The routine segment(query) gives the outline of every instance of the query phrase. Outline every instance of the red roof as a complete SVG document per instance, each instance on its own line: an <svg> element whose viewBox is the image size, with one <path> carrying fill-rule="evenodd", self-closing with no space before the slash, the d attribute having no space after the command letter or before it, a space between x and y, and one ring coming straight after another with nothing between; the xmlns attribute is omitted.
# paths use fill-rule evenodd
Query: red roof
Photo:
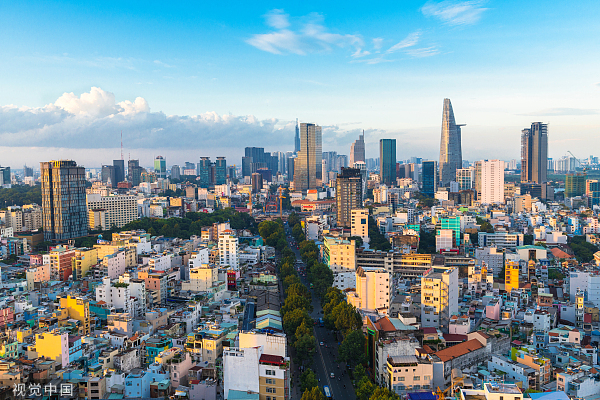
<svg viewBox="0 0 600 400"><path fill-rule="evenodd" d="M442 350L435 353L440 359L443 362L449 361L469 353L480 349L484 347L477 339L473 339Z"/></svg>
<svg viewBox="0 0 600 400"><path fill-rule="evenodd" d="M424 334L435 334L437 333L437 329L432 327L426 327L422 329Z"/></svg>
<svg viewBox="0 0 600 400"><path fill-rule="evenodd" d="M463 342L467 340L468 339L467 335L457 334L444 334L443 337L446 342Z"/></svg>
<svg viewBox="0 0 600 400"><path fill-rule="evenodd" d="M284 365L285 361L283 357L281 356L272 355L266 354L262 354L259 361L261 363L265 363L275 365Z"/></svg>

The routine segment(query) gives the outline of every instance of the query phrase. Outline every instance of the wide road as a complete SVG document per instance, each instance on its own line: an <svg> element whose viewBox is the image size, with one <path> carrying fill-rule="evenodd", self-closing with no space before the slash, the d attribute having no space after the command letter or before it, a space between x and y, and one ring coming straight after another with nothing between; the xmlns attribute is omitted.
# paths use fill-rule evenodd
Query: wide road
<svg viewBox="0 0 600 400"><path fill-rule="evenodd" d="M330 388L333 399L341 399L355 400L356 397L345 363L337 363L338 351L338 343L334 333L318 325L314 325L314 334L317 344L316 352L313 361L312 367L318 379L321 388L326 385ZM320 301L311 290L313 311L309 314L313 320L318 320L323 317L322 309ZM296 258L301 261L299 250L292 246L291 229L285 224L287 239L290 247L296 255ZM310 284L307 279L301 277L303 283L310 288ZM331 373L335 374L332 379ZM319 344L323 342L323 347Z"/></svg>

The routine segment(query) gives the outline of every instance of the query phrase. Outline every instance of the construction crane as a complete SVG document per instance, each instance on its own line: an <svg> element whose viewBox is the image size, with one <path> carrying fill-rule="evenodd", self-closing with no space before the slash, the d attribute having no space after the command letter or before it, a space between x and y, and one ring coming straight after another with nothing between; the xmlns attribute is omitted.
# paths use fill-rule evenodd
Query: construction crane
<svg viewBox="0 0 600 400"><path fill-rule="evenodd" d="M282 218L282 212L283 208L282 204L283 198L287 198L287 197L283 195L283 188L281 187L280 186L278 190L279 194L278 196L279 198L279 206L280 218Z"/></svg>

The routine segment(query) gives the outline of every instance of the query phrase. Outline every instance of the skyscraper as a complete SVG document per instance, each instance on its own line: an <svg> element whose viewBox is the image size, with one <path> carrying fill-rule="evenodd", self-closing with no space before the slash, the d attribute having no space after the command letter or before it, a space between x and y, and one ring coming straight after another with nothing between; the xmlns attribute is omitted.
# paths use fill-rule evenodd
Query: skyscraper
<svg viewBox="0 0 600 400"><path fill-rule="evenodd" d="M396 180L396 139L380 139L380 182L388 186L395 184Z"/></svg>
<svg viewBox="0 0 600 400"><path fill-rule="evenodd" d="M297 156L294 168L294 189L300 191L304 191L316 188L316 180L321 179L322 161L322 130L320 126L314 124L300 123L300 149Z"/></svg>
<svg viewBox="0 0 600 400"><path fill-rule="evenodd" d="M128 180L132 185L134 187L139 186L139 185L141 181L141 175L142 169L144 169L139 166L139 160L129 160L128 163Z"/></svg>
<svg viewBox="0 0 600 400"><path fill-rule="evenodd" d="M1 167L0 165L0 187L7 186L5 187L10 187L11 183L11 172L10 167Z"/></svg>
<svg viewBox="0 0 600 400"><path fill-rule="evenodd" d="M112 188L116 188L117 186L117 182L114 165L102 165L101 176L102 183L111 187Z"/></svg>
<svg viewBox="0 0 600 400"><path fill-rule="evenodd" d="M432 199L437 191L438 176L437 173L437 161L422 161L422 193Z"/></svg>
<svg viewBox="0 0 600 400"><path fill-rule="evenodd" d="M363 129L363 134L359 135L359 139L356 140L351 146L350 155L350 159L349 164L353 166L355 162L365 161L365 152L364 133Z"/></svg>
<svg viewBox="0 0 600 400"><path fill-rule="evenodd" d="M154 161L154 168L157 178L166 178L166 159L161 156L157 156Z"/></svg>
<svg viewBox="0 0 600 400"><path fill-rule="evenodd" d="M44 236L45 241L59 241L88 235L88 217L86 201L86 189L85 168L77 166L75 161L68 160L41 162L41 177L42 205Z"/></svg>
<svg viewBox="0 0 600 400"><path fill-rule="evenodd" d="M177 165L173 165L171 171L171 179L180 179L181 177L181 170L179 166Z"/></svg>
<svg viewBox="0 0 600 400"><path fill-rule="evenodd" d="M521 142L521 182L526 183L543 183L547 182L548 157L548 148L547 125L540 122L535 122L531 124L531 128L522 129Z"/></svg>
<svg viewBox="0 0 600 400"><path fill-rule="evenodd" d="M113 183L113 187L117 187L118 182L123 182L125 179L125 173L124 160L113 160L113 164L116 182Z"/></svg>
<svg viewBox="0 0 600 400"><path fill-rule="evenodd" d="M294 153L297 154L300 149L300 130L299 126L298 119L296 119L295 136L295 148Z"/></svg>
<svg viewBox="0 0 600 400"><path fill-rule="evenodd" d="M226 161L225 157L217 157L215 164L215 179L214 183L217 185L222 185L226 183L227 181L227 168Z"/></svg>
<svg viewBox="0 0 600 400"><path fill-rule="evenodd" d="M197 166L198 170L197 173L199 178L199 186L205 188L209 186L211 182L211 162L209 157L201 157Z"/></svg>
<svg viewBox="0 0 600 400"><path fill-rule="evenodd" d="M450 99L444 99L442 125L440 152L439 171L440 182L444 187L456 178L456 170L462 168L461 132L461 125L456 124Z"/></svg>
<svg viewBox="0 0 600 400"><path fill-rule="evenodd" d="M342 168L341 173L337 175L336 184L337 225L344 227L351 227L351 211L354 209L362 208L362 178L360 169L350 168Z"/></svg>

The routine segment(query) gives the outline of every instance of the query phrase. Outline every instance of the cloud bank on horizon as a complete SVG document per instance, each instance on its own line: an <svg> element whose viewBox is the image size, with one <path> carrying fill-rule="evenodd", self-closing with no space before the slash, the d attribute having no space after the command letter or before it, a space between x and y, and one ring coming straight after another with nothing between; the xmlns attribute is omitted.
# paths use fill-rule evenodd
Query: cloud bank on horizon
<svg viewBox="0 0 600 400"><path fill-rule="evenodd" d="M127 147L141 149L166 148L172 149L211 148L238 148L248 146L273 146L292 147L295 121L281 121L275 118L260 120L252 115L243 116L223 115L211 112L190 116L167 115L162 112L152 112L148 103L144 98L138 97L133 101L116 102L114 94L97 87L92 87L90 91L77 96L73 93L65 93L54 102L43 107L0 106L0 142L4 146L18 147L35 145L39 147L57 147L77 149L96 148L115 148L119 146L118 138L122 130ZM324 126L324 143L335 146L348 144L358 136L359 129L344 130L340 125ZM368 130L367 134L382 135L384 131Z"/></svg>

